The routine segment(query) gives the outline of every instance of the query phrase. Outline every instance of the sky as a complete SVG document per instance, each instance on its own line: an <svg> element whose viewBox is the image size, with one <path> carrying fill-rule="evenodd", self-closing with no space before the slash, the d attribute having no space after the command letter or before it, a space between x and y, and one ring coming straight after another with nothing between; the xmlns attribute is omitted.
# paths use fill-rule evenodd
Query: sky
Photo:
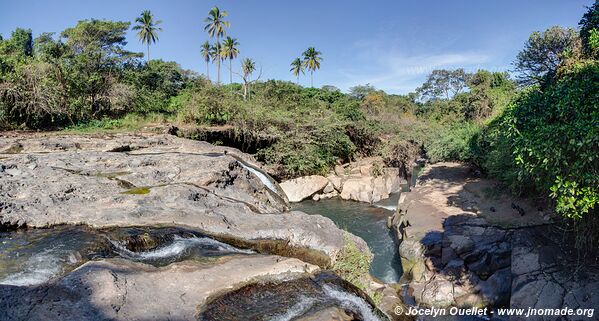
<svg viewBox="0 0 599 321"><path fill-rule="evenodd" d="M102 19L132 21L145 9L151 10L158 20L162 20L159 42L150 48L152 59L176 61L184 68L206 74L206 66L200 55L200 45L209 38L203 29L208 11L215 5L228 12L231 26L226 33L240 42L240 58L253 58L262 71L262 80L269 79L296 80L290 71L290 62L311 45L323 53L322 68L314 73L314 86L333 85L345 91L352 86L368 83L389 93L404 94L412 91L420 85L432 70L443 68L450 69L463 67L468 71L483 69L494 71L510 71L515 57L533 31L544 30L554 25L576 27L581 17L594 0L411 0L364 1L330 0L227 0L221 1L193 0L178 1L140 0L107 0L99 1L65 0L44 1L34 0L0 0L0 34L6 39L16 27L31 28L35 36L42 32L59 32L84 19ZM127 50L145 52L145 47L139 42L133 30L127 36ZM307 74L300 78L300 84L310 86L310 78ZM228 68L222 71L224 80L228 82ZM240 59L233 62L233 69L238 71ZM216 74L215 66L211 66L211 77Z"/></svg>

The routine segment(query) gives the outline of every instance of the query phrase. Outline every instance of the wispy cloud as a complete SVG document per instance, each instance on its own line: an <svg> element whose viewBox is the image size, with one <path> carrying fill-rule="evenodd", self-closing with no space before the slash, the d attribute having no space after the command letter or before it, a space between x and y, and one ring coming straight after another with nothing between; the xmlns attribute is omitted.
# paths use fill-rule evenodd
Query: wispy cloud
<svg viewBox="0 0 599 321"><path fill-rule="evenodd" d="M356 59L365 63L355 68L348 68L339 71L341 78L346 80L340 86L347 88L360 84L369 83L377 88L396 93L406 93L421 85L427 75L434 69L447 68L464 68L468 70L476 70L491 62L491 56L487 53L470 51L422 54L409 54L397 49L384 50L379 43L356 43Z"/></svg>

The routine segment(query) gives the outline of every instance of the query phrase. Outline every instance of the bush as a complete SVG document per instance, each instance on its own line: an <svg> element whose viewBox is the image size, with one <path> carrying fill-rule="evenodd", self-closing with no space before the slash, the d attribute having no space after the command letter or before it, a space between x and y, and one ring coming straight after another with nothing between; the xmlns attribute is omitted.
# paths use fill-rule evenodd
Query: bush
<svg viewBox="0 0 599 321"><path fill-rule="evenodd" d="M469 122L465 122L453 126L444 132L440 134L440 138L435 140L427 146L427 154L432 162L447 161L459 161L468 162L473 159L473 155L471 151L471 142L473 139L480 131L480 126L474 123Z"/></svg>
<svg viewBox="0 0 599 321"><path fill-rule="evenodd" d="M506 124L512 143L516 164L531 177L539 190L549 193L556 202L556 211L568 218L581 218L595 208L599 200L599 92L596 87L599 82L599 61L577 63L559 72L560 77L549 84L542 90L537 87L523 92L508 110L510 118Z"/></svg>

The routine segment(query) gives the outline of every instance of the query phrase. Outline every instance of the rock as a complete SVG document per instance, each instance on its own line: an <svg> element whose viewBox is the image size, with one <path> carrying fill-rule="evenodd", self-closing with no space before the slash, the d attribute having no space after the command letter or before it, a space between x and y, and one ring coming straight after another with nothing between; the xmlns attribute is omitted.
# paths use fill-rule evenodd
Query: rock
<svg viewBox="0 0 599 321"><path fill-rule="evenodd" d="M299 202L310 197L315 194L321 191L326 187L329 182L327 178L317 175L313 175L311 176L302 177L282 182L280 185L290 202Z"/></svg>
<svg viewBox="0 0 599 321"><path fill-rule="evenodd" d="M324 266L331 264L344 246L348 233L340 229L328 218L296 212L287 212L287 204L278 192L278 185L242 166L239 159L251 164L250 157L234 149L217 147L204 142L187 140L167 135L127 135L111 136L109 140L84 136L68 136L35 137L19 140L23 150L18 154L8 154L2 161L5 168L16 168L23 173L18 178L0 171L0 201L1 206L0 224L34 227L44 227L61 224L85 224L95 228L117 226L156 225L181 225L231 243L296 257ZM360 239L350 235L361 250L368 252L366 244ZM323 176L322 188L329 182Z"/></svg>
<svg viewBox="0 0 599 321"><path fill-rule="evenodd" d="M343 180L341 177L334 175L330 175L326 177L333 185L333 186L339 193L342 189L343 184Z"/></svg>
<svg viewBox="0 0 599 321"><path fill-rule="evenodd" d="M450 243L450 247L459 255L472 251L474 247L474 243L469 237L462 235L451 235L447 237Z"/></svg>
<svg viewBox="0 0 599 321"><path fill-rule="evenodd" d="M350 321L355 319L351 316L350 316L343 310L337 307L331 307L321 310L317 311L307 316L300 317L300 318L294 320L301 321Z"/></svg>
<svg viewBox="0 0 599 321"><path fill-rule="evenodd" d="M343 188L340 194L340 197L345 200L352 200L371 203L373 202L373 177L362 177L360 178L351 178L345 181L343 185Z"/></svg>
<svg viewBox="0 0 599 321"><path fill-rule="evenodd" d="M334 191L335 191L335 186L334 188L333 182L332 184L329 180L329 183L324 187L325 188L321 191L326 194L326 193L330 193Z"/></svg>
<svg viewBox="0 0 599 321"><path fill-rule="evenodd" d="M385 180L386 188L386 190L388 194L397 193L401 191L401 183L402 181L400 177L400 173L399 168L384 168L383 171L384 172L383 176Z"/></svg>
<svg viewBox="0 0 599 321"><path fill-rule="evenodd" d="M318 267L294 259L271 256L254 255L225 258L211 263L188 261L176 263L160 268L118 259L88 262L56 282L34 287L0 286L0 319L5 320L153 320L195 320L197 312L212 296L255 282L276 281L310 275L317 271Z"/></svg>
<svg viewBox="0 0 599 321"><path fill-rule="evenodd" d="M521 275L534 272L540 270L539 258L538 254L533 252L526 248L514 248L512 251L512 273L515 275Z"/></svg>
<svg viewBox="0 0 599 321"><path fill-rule="evenodd" d="M481 294L486 304L492 306L505 306L509 305L509 300L511 293L511 273L509 267L496 272L485 281L480 281L475 287Z"/></svg>
<svg viewBox="0 0 599 321"><path fill-rule="evenodd" d="M430 306L439 307L448 307L454 303L453 286L451 281L440 278L431 281L426 284L423 288L422 292L420 295L420 302Z"/></svg>
<svg viewBox="0 0 599 321"><path fill-rule="evenodd" d="M332 191L332 192L325 194L320 194L319 197L321 199L330 199L338 196L340 194L335 190Z"/></svg>

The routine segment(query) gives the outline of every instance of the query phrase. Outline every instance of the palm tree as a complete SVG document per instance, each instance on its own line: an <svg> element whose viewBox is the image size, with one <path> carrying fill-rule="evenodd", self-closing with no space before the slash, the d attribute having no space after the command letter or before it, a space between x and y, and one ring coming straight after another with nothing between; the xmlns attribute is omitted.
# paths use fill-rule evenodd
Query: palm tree
<svg viewBox="0 0 599 321"><path fill-rule="evenodd" d="M250 83L249 78L256 68L256 64L253 60L249 58L245 58L244 60L243 58L241 65L243 74L244 86L244 95L243 93L244 100L250 98Z"/></svg>
<svg viewBox="0 0 599 321"><path fill-rule="evenodd" d="M304 64L300 58L296 58L296 59L292 61L291 66L292 67L290 70L293 74L293 75L297 77L297 83L299 86L299 78L300 74L304 74L304 70L305 70Z"/></svg>
<svg viewBox="0 0 599 321"><path fill-rule="evenodd" d="M201 52L202 56L206 63L206 67L207 75L208 80L210 80L209 69L209 63L211 59L211 46L209 42L207 41L202 45L201 50Z"/></svg>
<svg viewBox="0 0 599 321"><path fill-rule="evenodd" d="M154 20L153 14L149 10L145 10L140 14L142 15L134 20L139 24L133 27L133 30L138 30L137 36L141 42L147 45L147 50L148 62L150 59L150 54L149 47L151 43L156 43L158 40L157 32L163 29L157 26L163 22L159 20Z"/></svg>
<svg viewBox="0 0 599 321"><path fill-rule="evenodd" d="M210 49L210 56L213 62L217 62L217 64L220 64L220 62L222 59L222 47L220 43L218 42L211 46Z"/></svg>
<svg viewBox="0 0 599 321"><path fill-rule="evenodd" d="M232 60L236 58L237 57L239 53L239 48L238 50L239 43L236 38L227 37L223 42L222 53L224 55L223 59L228 59L229 61L230 77L230 83L232 83Z"/></svg>
<svg viewBox="0 0 599 321"><path fill-rule="evenodd" d="M313 72L318 69L320 68L320 62L322 61L321 52L317 51L314 47L309 47L303 54L304 61L304 65L306 69L310 71L311 79L311 87L313 87Z"/></svg>
<svg viewBox="0 0 599 321"><path fill-rule="evenodd" d="M213 7L210 11L208 16L205 20L206 24L203 30L207 31L210 37L216 38L216 43L219 44L219 38L226 34L225 28L231 27L230 26L229 22L223 19L229 15L226 11L222 11L217 7ZM220 59L217 59L217 83L221 84L220 83Z"/></svg>

